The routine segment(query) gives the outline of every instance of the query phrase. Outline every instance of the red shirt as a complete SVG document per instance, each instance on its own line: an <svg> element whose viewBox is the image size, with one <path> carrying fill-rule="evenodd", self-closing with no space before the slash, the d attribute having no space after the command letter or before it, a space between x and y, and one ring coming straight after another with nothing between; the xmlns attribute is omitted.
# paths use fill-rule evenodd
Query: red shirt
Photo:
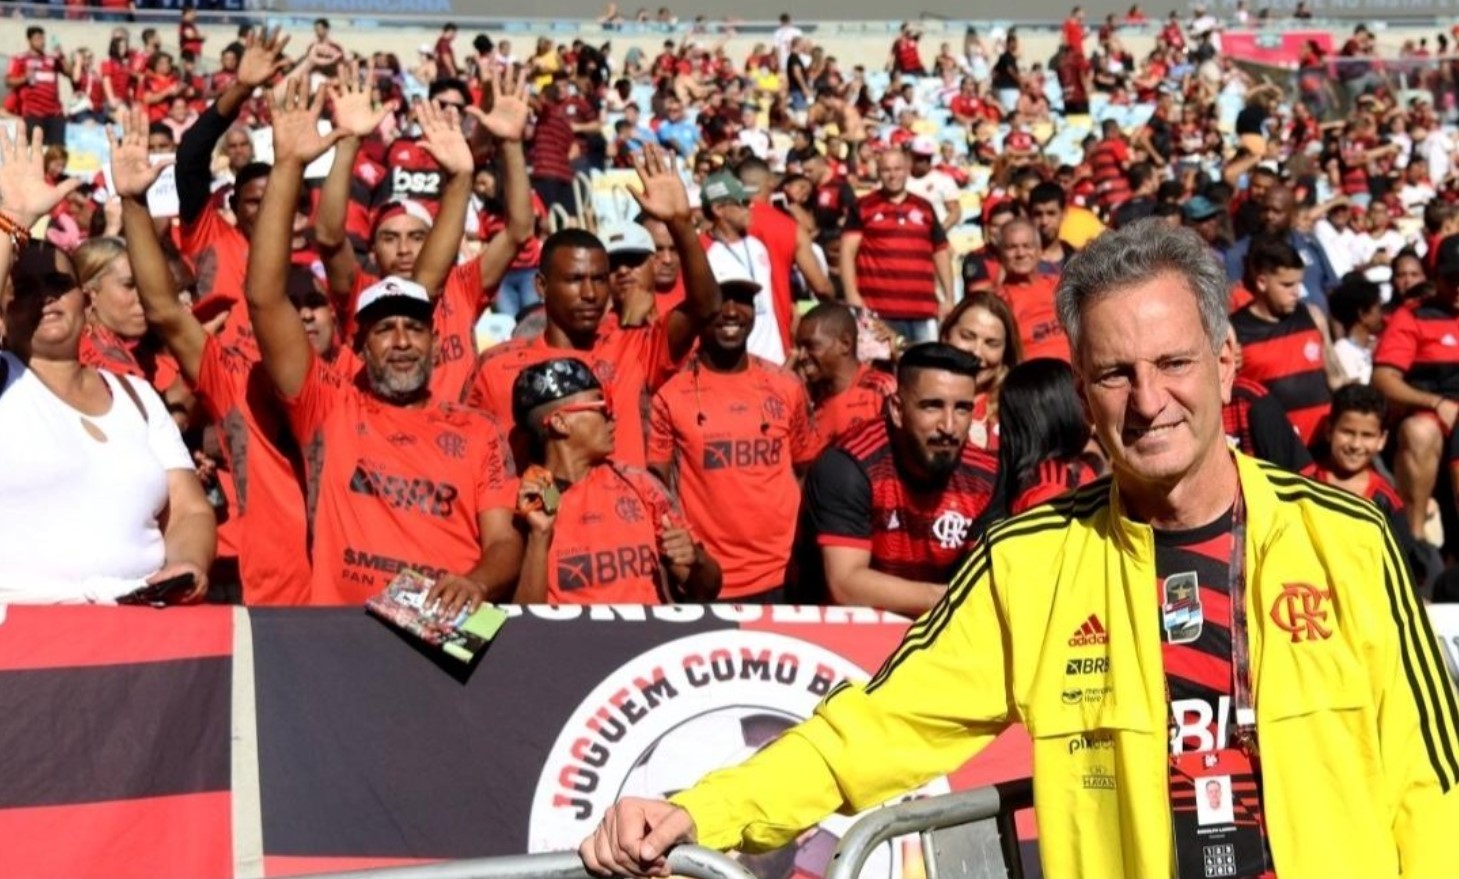
<svg viewBox="0 0 1459 879"><path fill-rule="evenodd" d="M196 276L199 301L212 296L222 296L233 303L232 312L219 335L219 342L226 348L236 348L252 359L259 359L258 347L245 303L244 287L249 251L249 242L237 228L226 222L214 205L208 205L194 222L182 227L181 253L189 259Z"/></svg>
<svg viewBox="0 0 1459 879"><path fill-rule="evenodd" d="M1017 324L1025 358L1051 357L1069 362L1071 358L1068 340L1058 319L1055 304L1055 293L1058 277L1039 274L1024 282L1005 281L997 293L1011 307Z"/></svg>
<svg viewBox="0 0 1459 879"><path fill-rule="evenodd" d="M549 346L545 334L536 338L512 340L486 350L477 362L475 374L465 392L464 402L494 415L502 424L512 424L512 387L517 376L524 367L563 357L575 357L587 364L598 378L612 404L616 425L615 463L642 468L645 461L644 397L661 385L674 365L670 355L664 322L657 321L645 327L621 328L615 324L601 327L593 348L587 351Z"/></svg>
<svg viewBox="0 0 1459 879"><path fill-rule="evenodd" d="M574 176L570 161L570 155L575 136L563 103L543 102L535 123L534 132L529 145L528 158L532 168L532 177L563 181L572 181Z"/></svg>
<svg viewBox="0 0 1459 879"><path fill-rule="evenodd" d="M119 61L107 58L100 64L100 74L111 83L113 93L116 99L122 102L128 102L132 95L132 73L127 60Z"/></svg>
<svg viewBox="0 0 1459 879"><path fill-rule="evenodd" d="M1249 305L1231 316L1231 323L1241 347L1242 355L1241 376L1260 383L1283 404L1303 443L1310 446L1330 408L1331 396L1323 360L1323 339L1307 306L1299 305L1294 312L1275 321L1259 318Z"/></svg>
<svg viewBox="0 0 1459 879"><path fill-rule="evenodd" d="M298 440L309 481L308 508L313 537L313 574L310 602L317 605L360 604L386 587L395 574L408 566L432 578L469 571L477 565L481 556L479 515L493 508L515 508L516 497L511 490L512 464L498 423L487 414L454 404L431 401L422 409L387 406L352 383L336 384L318 358L312 358L305 384L296 397L284 401L294 436Z"/></svg>
<svg viewBox="0 0 1459 879"><path fill-rule="evenodd" d="M160 75L152 72L148 72L142 76L139 88L139 93L143 100L161 95L177 84L178 80L175 75ZM146 105L149 121L154 123L159 122L167 115L171 98L168 97Z"/></svg>
<svg viewBox="0 0 1459 879"><path fill-rule="evenodd" d="M62 74L59 57L29 50L11 58L8 70L7 77L30 77L28 82L15 88L19 98L20 116L34 118L56 117L63 115L60 99L59 82Z"/></svg>
<svg viewBox="0 0 1459 879"><path fill-rule="evenodd" d="M791 328L795 316L791 280L798 244L799 226L795 220L769 203L755 201L750 206L749 234L764 245L770 257L772 301L782 339L783 351L793 351Z"/></svg>
<svg viewBox="0 0 1459 879"><path fill-rule="evenodd" d="M896 393L897 383L893 376L862 364L851 383L845 390L815 403L815 426L824 443L832 443L864 422L882 417L886 399Z"/></svg>
<svg viewBox="0 0 1459 879"><path fill-rule="evenodd" d="M693 362L663 385L653 399L648 458L656 466L677 473L675 482L689 522L723 572L722 599L740 598L783 586L801 498L795 467L809 465L821 450L804 385L789 371L752 356L746 372L720 373Z"/></svg>
<svg viewBox="0 0 1459 879"><path fill-rule="evenodd" d="M535 235L519 248L517 255L508 269L512 270L535 268L539 265L542 241ZM487 242L505 229L506 223L504 216L485 210L480 213L480 240ZM534 191L531 195L531 203L533 216L538 222L547 220L548 214L544 202Z"/></svg>
<svg viewBox="0 0 1459 879"><path fill-rule="evenodd" d="M1400 371L1407 383L1421 390L1450 397L1459 397L1459 312L1435 299L1417 301L1412 308L1399 308L1390 314L1373 358L1375 367L1389 367Z"/></svg>
<svg viewBox="0 0 1459 879"><path fill-rule="evenodd" d="M855 261L856 283L865 304L884 318L913 320L935 318L937 314L936 281L932 255L947 248L948 242L932 205L921 197L908 193L899 201L892 201L879 190L862 197L848 215L845 233L858 235L861 240Z"/></svg>
<svg viewBox="0 0 1459 879"><path fill-rule="evenodd" d="M198 380L193 388L202 407L219 431L221 448L232 485L225 488L234 514L229 519L235 534L245 605L299 605L309 601L310 577L304 491L294 465L276 444L284 424L276 392L260 363L222 345L212 336L206 340Z"/></svg>
<svg viewBox="0 0 1459 879"><path fill-rule="evenodd" d="M675 529L687 527L677 502L655 475L640 469L603 463L591 469L586 477L562 489L547 565L547 603L555 604L660 604L662 599L661 585L667 575L660 551L665 515Z"/></svg>

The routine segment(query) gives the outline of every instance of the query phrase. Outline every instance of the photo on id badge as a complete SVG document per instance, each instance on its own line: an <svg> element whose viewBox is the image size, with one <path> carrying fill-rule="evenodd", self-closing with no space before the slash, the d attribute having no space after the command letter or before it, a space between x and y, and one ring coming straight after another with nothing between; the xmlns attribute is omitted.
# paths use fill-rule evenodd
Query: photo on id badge
<svg viewBox="0 0 1459 879"><path fill-rule="evenodd" d="M1235 819L1231 787L1231 775L1205 777L1196 779L1196 800L1197 824L1202 827L1234 824Z"/></svg>
<svg viewBox="0 0 1459 879"><path fill-rule="evenodd" d="M1196 572L1184 572L1167 577L1162 584L1162 619L1167 643L1174 644L1192 643L1200 637L1203 626L1203 615Z"/></svg>

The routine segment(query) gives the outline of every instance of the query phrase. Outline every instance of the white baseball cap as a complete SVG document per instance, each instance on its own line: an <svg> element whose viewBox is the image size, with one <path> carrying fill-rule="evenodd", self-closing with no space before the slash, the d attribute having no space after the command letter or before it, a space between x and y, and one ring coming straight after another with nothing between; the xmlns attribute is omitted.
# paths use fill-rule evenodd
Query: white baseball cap
<svg viewBox="0 0 1459 879"><path fill-rule="evenodd" d="M425 288L412 280L397 276L389 276L371 285L361 292L356 302L355 313L357 325L363 330L382 318L394 316L407 316L430 322L436 305Z"/></svg>
<svg viewBox="0 0 1459 879"><path fill-rule="evenodd" d="M938 155L938 147L934 139L929 136L921 135L916 137L910 142L909 150L913 155L932 156Z"/></svg>
<svg viewBox="0 0 1459 879"><path fill-rule="evenodd" d="M653 254L657 252L657 248L650 232L640 224L633 222L616 222L603 225L599 231L599 237L609 255L628 253L640 253Z"/></svg>
<svg viewBox="0 0 1459 879"><path fill-rule="evenodd" d="M762 284L756 280L746 265L724 245L720 244L709 248L707 254L711 269L721 288L736 287L757 293L761 290Z"/></svg>

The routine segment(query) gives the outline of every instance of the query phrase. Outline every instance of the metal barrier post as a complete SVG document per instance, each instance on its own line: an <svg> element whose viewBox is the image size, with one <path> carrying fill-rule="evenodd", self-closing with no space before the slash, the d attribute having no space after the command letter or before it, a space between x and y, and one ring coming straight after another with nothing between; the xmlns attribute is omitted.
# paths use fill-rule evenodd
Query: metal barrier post
<svg viewBox="0 0 1459 879"><path fill-rule="evenodd" d="M1002 861L1011 866L1010 875L1017 876L1021 873L1017 856L1016 836L1013 832L1012 811L1031 805L1031 783L1027 779L926 799L914 800L877 810L860 819L843 836L830 864L826 879L857 879L866 861L877 846L896 837L912 833L927 834L939 830L997 818L1003 841ZM928 876L934 876L934 861L929 857ZM924 851L933 848L924 844Z"/></svg>
<svg viewBox="0 0 1459 879"><path fill-rule="evenodd" d="M315 874L316 879L597 879L585 870L576 852L557 852L545 854L523 855L463 860L413 866L321 874ZM672 874L692 879L755 879L752 875L726 854L696 846L680 846L669 852L668 863Z"/></svg>

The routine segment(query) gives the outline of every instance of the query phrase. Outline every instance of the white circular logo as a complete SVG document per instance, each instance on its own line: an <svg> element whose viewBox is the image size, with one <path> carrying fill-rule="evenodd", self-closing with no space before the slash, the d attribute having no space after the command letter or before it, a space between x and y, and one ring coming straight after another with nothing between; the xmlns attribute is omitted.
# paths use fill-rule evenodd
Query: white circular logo
<svg viewBox="0 0 1459 879"><path fill-rule="evenodd" d="M1321 347L1319 343L1315 341L1310 341L1304 345L1303 352L1306 359L1310 362L1317 362L1321 355Z"/></svg>
<svg viewBox="0 0 1459 879"><path fill-rule="evenodd" d="M820 646L783 635L748 630L726 629L685 637L651 649L608 674L572 714L549 752L532 802L528 836L530 852L573 849L596 828L607 808L622 796L665 798L687 788L711 771L742 762L811 713L827 691L845 679L866 680L867 673L852 662ZM854 819L834 815L821 825L798 836L796 844L766 855L741 856L745 866L762 879L822 875L838 841ZM902 845L883 845L869 862L863 877L900 877ZM950 789L943 778L908 796L943 794Z"/></svg>
<svg viewBox="0 0 1459 879"><path fill-rule="evenodd" d="M941 547L945 549L953 549L961 547L964 543L972 520L955 510L948 510L943 513L933 522L933 536L938 539Z"/></svg>

